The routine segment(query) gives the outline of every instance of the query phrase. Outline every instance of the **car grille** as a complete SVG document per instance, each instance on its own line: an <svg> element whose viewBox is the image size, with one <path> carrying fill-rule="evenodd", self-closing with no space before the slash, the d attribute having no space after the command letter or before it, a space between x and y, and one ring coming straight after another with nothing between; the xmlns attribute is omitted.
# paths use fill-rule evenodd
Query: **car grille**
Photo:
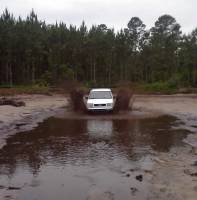
<svg viewBox="0 0 197 200"><path fill-rule="evenodd" d="M94 104L94 107L100 107L98 106L104 107L107 105L105 104Z"/></svg>

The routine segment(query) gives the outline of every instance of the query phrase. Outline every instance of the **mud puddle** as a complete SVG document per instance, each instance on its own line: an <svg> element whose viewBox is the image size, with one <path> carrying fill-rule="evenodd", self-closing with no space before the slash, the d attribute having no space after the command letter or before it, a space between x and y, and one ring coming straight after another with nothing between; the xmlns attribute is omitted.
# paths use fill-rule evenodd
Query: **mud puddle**
<svg viewBox="0 0 197 200"><path fill-rule="evenodd" d="M18 133L7 140L7 144L0 150L0 199L41 200L60 200L64 199L69 200L101 200L114 199L118 200L141 199L139 200L148 199L150 188L150 181L152 177L152 166L157 158L157 154L161 152L170 152L172 148L177 148L184 145L182 141L187 135L189 131L179 128L179 121L174 117L166 116L149 119L99 119L79 119L49 118L32 131Z"/></svg>

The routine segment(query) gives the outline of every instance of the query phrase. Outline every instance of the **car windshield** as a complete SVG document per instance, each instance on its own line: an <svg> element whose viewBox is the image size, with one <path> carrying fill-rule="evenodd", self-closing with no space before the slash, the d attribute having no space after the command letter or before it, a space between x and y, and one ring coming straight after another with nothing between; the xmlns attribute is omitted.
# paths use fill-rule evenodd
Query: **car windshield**
<svg viewBox="0 0 197 200"><path fill-rule="evenodd" d="M91 93L90 91L89 99L112 99L112 96L110 91L92 91Z"/></svg>

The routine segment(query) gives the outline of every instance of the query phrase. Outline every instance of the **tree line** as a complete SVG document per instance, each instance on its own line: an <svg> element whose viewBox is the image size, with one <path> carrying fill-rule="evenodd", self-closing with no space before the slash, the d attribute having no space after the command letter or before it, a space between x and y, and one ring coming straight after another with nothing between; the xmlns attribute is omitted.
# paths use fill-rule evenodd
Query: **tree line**
<svg viewBox="0 0 197 200"><path fill-rule="evenodd" d="M0 85L6 85L10 86L15 85L34 84L38 83L54 85L66 80L68 81L75 80L89 84L106 85L111 85L123 81L127 81L137 83L167 82L173 85L179 84L183 86L197 86L197 28L187 35L181 32L181 27L174 17L166 14L159 17L152 28L148 29L141 19L137 17L132 17L129 21L127 27L116 32L113 28L108 28L105 24L93 25L88 29L84 22L78 27L72 25L68 25L63 22L52 24L46 24L46 22L38 19L36 13L32 10L25 20L20 17L15 18L6 8L0 16Z"/></svg>

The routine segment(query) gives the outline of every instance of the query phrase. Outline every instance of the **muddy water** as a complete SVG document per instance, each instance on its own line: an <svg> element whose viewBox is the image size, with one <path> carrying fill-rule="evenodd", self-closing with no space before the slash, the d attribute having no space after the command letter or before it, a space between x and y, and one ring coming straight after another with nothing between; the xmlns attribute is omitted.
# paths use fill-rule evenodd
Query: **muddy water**
<svg viewBox="0 0 197 200"><path fill-rule="evenodd" d="M7 140L7 145L0 150L0 189L1 197L5 199L36 200L75 200L96 199L100 200L105 199L115 199L119 200L136 199L146 199L149 194L149 184L151 177L151 172L154 159L158 152L168 152L173 148L183 145L182 141L186 136L188 132L185 130L177 128L179 126L179 122L176 118L167 116L152 119L120 120L113 120L85 119L81 120L50 118L45 121L32 131L19 133Z"/></svg>

